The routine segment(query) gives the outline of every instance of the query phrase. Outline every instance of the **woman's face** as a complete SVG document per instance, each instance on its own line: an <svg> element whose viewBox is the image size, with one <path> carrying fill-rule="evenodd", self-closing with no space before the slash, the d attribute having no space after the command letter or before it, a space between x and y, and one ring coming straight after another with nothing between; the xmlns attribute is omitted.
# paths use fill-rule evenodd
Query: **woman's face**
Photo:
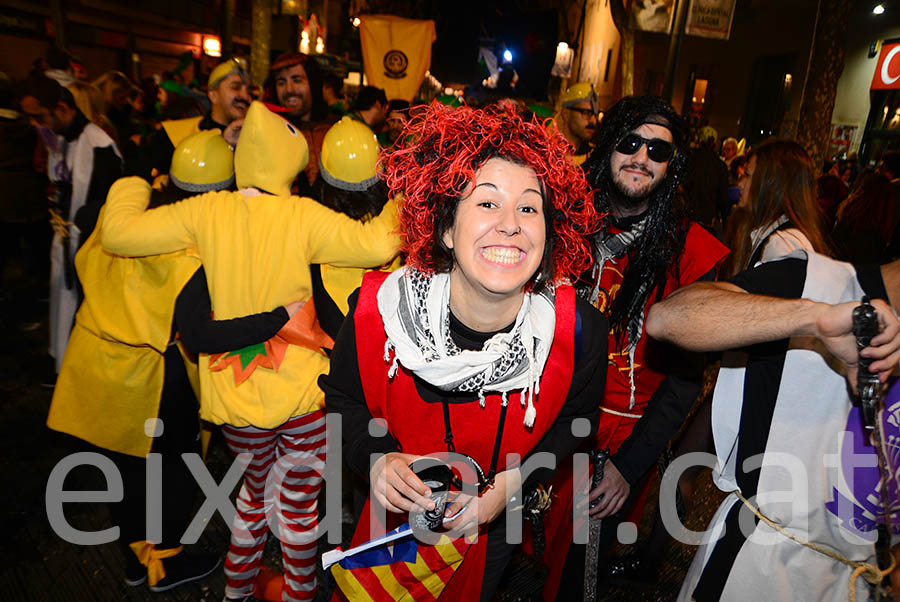
<svg viewBox="0 0 900 602"><path fill-rule="evenodd" d="M740 188L740 198L738 204L739 207L744 208L749 208L749 191L756 167L756 155L751 156L746 165L746 169L743 176L739 180L738 185Z"/></svg>
<svg viewBox="0 0 900 602"><path fill-rule="evenodd" d="M470 186L459 203L453 227L444 233L443 240L447 247L453 250L454 264L451 274L451 283L454 279L458 282L451 290L470 297L470 302L495 301L523 295L525 286L539 268L543 257L546 240L545 218L540 184L532 169L493 157L476 172L474 186Z"/></svg>

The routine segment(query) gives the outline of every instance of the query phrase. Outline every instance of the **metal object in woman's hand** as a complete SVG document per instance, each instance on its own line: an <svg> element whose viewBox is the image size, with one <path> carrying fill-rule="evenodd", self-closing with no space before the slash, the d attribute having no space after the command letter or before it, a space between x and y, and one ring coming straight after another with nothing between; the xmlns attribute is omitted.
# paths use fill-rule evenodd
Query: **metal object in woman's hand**
<svg viewBox="0 0 900 602"><path fill-rule="evenodd" d="M858 373L857 386L864 422L866 429L872 430L875 425L877 406L881 395L882 385L877 375L870 372L871 359L858 356ZM864 296L860 305L854 308L852 318L852 331L856 338L858 352L871 345L872 338L878 334L879 330L876 310L871 304L868 296Z"/></svg>
<svg viewBox="0 0 900 602"><path fill-rule="evenodd" d="M454 479L452 469L447 465L431 458L422 458L411 463L410 467L423 483L431 489L430 499L435 503L434 509L421 511L410 511L409 516L410 524L414 529L432 531L438 530L443 524L444 511L448 500L450 486Z"/></svg>

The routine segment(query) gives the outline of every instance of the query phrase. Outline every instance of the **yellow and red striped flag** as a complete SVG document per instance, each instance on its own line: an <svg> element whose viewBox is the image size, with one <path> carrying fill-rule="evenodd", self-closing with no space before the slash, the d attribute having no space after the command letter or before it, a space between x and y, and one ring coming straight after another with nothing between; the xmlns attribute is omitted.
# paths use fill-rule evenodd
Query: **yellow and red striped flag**
<svg viewBox="0 0 900 602"><path fill-rule="evenodd" d="M411 534L408 538L343 559L331 569L341 595L348 601L395 602L415 602L436 600L462 562L475 537L451 539L444 534L434 546L418 542Z"/></svg>

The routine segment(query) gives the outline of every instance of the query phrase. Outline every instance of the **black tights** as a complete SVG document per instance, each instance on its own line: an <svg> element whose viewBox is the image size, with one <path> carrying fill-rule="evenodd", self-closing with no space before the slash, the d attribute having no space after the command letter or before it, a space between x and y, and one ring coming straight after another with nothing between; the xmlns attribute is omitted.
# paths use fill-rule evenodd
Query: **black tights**
<svg viewBox="0 0 900 602"><path fill-rule="evenodd" d="M199 424L197 400L189 383L182 358L175 345L169 347L165 355L165 378L158 416L164 426L162 435L154 439L151 453L162 455L162 508L162 541L157 548L171 548L180 545L179 541L189 523L197 485L182 459L181 453L200 453ZM122 475L124 487L124 499L120 503L109 504L114 523L120 527L120 541L125 550L131 542L146 540L146 493L145 459L112 452L104 451L116 464Z"/></svg>

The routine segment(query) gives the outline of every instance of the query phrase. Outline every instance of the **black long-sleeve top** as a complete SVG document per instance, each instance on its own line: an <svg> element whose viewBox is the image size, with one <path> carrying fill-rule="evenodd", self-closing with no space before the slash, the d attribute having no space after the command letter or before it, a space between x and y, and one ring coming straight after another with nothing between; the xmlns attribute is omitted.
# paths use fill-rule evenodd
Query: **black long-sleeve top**
<svg viewBox="0 0 900 602"><path fill-rule="evenodd" d="M223 353L268 340L276 334L290 318L284 307L279 307L271 311L228 320L213 320L205 270L201 266L182 289L176 300L174 329L178 331L186 348L193 353Z"/></svg>
<svg viewBox="0 0 900 602"><path fill-rule="evenodd" d="M351 470L368 481L370 454L381 454L400 451L398 444L389 434L383 437L374 437L369 433L368 426L372 416L366 404L360 377L357 356L354 313L359 293L358 289L349 299L350 309L335 342L329 374L320 376L319 384L324 392L327 411L342 415L344 461ZM576 298L576 310L581 322L581 348L575 352L575 363L571 385L565 402L556 420L531 453L552 452L557 456L557 467L577 448L581 440L572 434L572 422L577 418L589 419L592 435L596 430L598 421L597 408L605 387L608 334L608 324L606 318L586 301ZM510 331L513 324L496 332L483 333L469 329L451 314L450 333L453 340L462 350L481 350L485 342L498 332ZM458 393L442 391L413 375L417 392L426 403L439 403L446 398L452 403L477 403L477 396L471 393ZM523 484L525 490L540 482L551 479L556 470L541 468L528 475ZM485 435L493 438L493 432Z"/></svg>

